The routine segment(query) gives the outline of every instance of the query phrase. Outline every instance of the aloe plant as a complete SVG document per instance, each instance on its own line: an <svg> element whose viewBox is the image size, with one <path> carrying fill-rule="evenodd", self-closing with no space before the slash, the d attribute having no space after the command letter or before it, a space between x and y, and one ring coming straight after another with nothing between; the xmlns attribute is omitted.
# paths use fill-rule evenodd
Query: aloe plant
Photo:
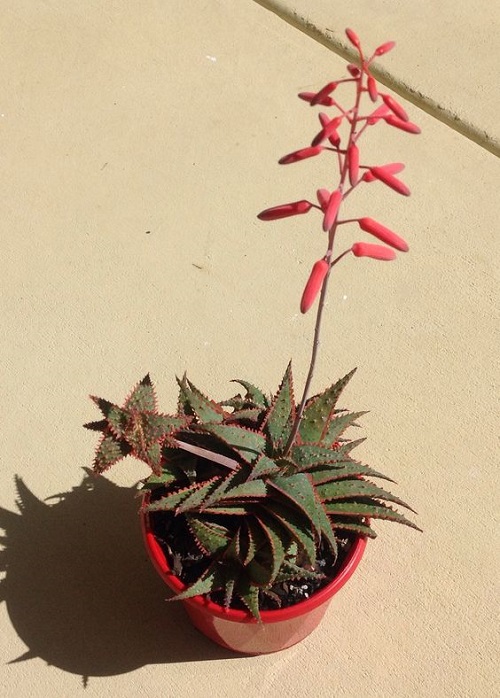
<svg viewBox="0 0 500 698"><path fill-rule="evenodd" d="M287 454L286 448L297 412L293 389L292 368L289 364L276 395L268 398L262 391L246 381L237 381L244 389L244 395L239 394L217 403L204 395L185 377L180 380L177 413L171 416L158 412L154 386L147 375L133 390L122 407L99 398L93 398L104 418L84 426L103 432L94 461L94 472L101 473L129 454L145 462L153 470L142 486L150 495L142 506L145 512L171 512L174 517L182 517L196 546L207 559L206 569L177 599L223 591L225 605L229 607L237 596L257 619L262 600L274 585L287 580L320 579L323 575L317 571L316 560L321 544L329 548L331 558L336 558L338 537L347 531L373 538L377 535L371 525L373 519L384 519L419 528L392 505L412 510L407 504L369 479L390 479L350 456L359 441L348 440L343 434L365 413L338 409L337 403L343 389L353 375L353 370L325 391L308 399L294 444Z"/></svg>
<svg viewBox="0 0 500 698"><path fill-rule="evenodd" d="M136 385L122 407L102 399L93 397L104 419L85 425L102 433L94 461L94 471L100 474L129 454L147 463L152 472L143 485L147 495L142 508L149 516L162 511L183 525L206 563L195 580L177 598L218 593L228 608L238 598L257 619L265 595L273 595L273 587L291 580L320 579L323 575L317 564L320 551L327 549L331 560L337 558L340 537L350 534L375 538L372 520L385 519L421 530L394 506L413 511L410 506L368 478L392 480L350 456L359 441L347 439L344 432L364 414L336 407L340 396L354 370L319 395L309 397L317 356L327 288L332 269L349 256L389 261L410 248L404 239L383 224L369 217L342 218L343 203L356 189L377 182L406 197L411 191L397 175L405 168L401 162L374 164L360 157L359 143L362 135L381 124L415 135L421 131L392 96L380 91L373 74L373 62L394 48L392 40L383 44L367 57L355 32L347 28L346 37L357 53L357 63L346 66L349 76L326 84L318 91L298 94L308 105L334 109L333 116L319 111L320 130L308 145L279 159L283 166L321 155L333 156L338 169L338 182L316 190L317 203L304 199L268 208L257 215L261 221L281 220L317 209L324 234L324 254L314 263L300 300L301 313L309 312L319 296L309 369L300 400L296 404L290 364L275 396L269 397L251 383L238 380L244 392L219 403L206 397L185 376L178 381L180 392L175 416L158 412L155 390L148 375ZM341 226L354 224L384 244L357 242L336 255L336 245L342 240ZM340 103L339 92L354 86L354 102L350 108Z"/></svg>

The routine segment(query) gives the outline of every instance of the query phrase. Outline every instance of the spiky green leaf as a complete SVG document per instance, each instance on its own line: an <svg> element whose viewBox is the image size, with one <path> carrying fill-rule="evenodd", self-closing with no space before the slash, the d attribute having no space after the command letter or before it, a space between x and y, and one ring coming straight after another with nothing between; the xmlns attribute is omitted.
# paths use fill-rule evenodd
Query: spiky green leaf
<svg viewBox="0 0 500 698"><path fill-rule="evenodd" d="M177 514L189 511L198 511L202 506L204 501L213 491L220 482L222 478L215 477L201 484L186 498L177 506L176 511Z"/></svg>
<svg viewBox="0 0 500 698"><path fill-rule="evenodd" d="M237 452L243 459L249 463L253 463L263 452L266 445L266 439L262 434L243 427L221 424L204 424L203 430L212 434Z"/></svg>
<svg viewBox="0 0 500 698"><path fill-rule="evenodd" d="M205 521L199 517L187 515L186 519L190 529L199 547L208 555L215 556L227 548L230 538L228 528L214 522Z"/></svg>
<svg viewBox="0 0 500 698"><path fill-rule="evenodd" d="M259 602L259 588L251 584L250 580L246 576L242 576L238 581L236 585L235 592L240 598L253 616L258 620L260 620Z"/></svg>
<svg viewBox="0 0 500 698"><path fill-rule="evenodd" d="M269 481L269 485L278 491L299 508L311 523L318 536L323 535L325 539L328 543L332 551L336 554L337 548L334 534L330 522L320 501L317 499L311 479L304 473L298 473L293 475L285 477L278 477Z"/></svg>
<svg viewBox="0 0 500 698"><path fill-rule="evenodd" d="M149 503L142 509L145 511L163 511L161 510L170 511L175 510L181 503L193 494L194 494L208 483L195 483L188 486L167 494L159 499ZM212 483L213 479L208 482Z"/></svg>
<svg viewBox="0 0 500 698"><path fill-rule="evenodd" d="M331 501L325 504L325 510L331 516L348 516L364 518L366 517L370 518L386 520L401 523L417 530L421 532L421 529L403 515L389 507L381 503L375 504L369 504L362 502Z"/></svg>
<svg viewBox="0 0 500 698"><path fill-rule="evenodd" d="M357 522L353 520L342 520L337 517L336 516L332 523L333 528L340 531L347 530L373 539L377 537L376 533L369 525Z"/></svg>
<svg viewBox="0 0 500 698"><path fill-rule="evenodd" d="M329 421L325 432L322 436L321 441L327 444L335 443L338 440L348 427L353 426L358 418L368 413L365 411L359 411L361 412L347 413L337 416Z"/></svg>
<svg viewBox="0 0 500 698"><path fill-rule="evenodd" d="M221 406L206 396L190 381L186 378L185 391L185 398L188 402L191 408L201 422L212 422L219 423L223 421L225 413Z"/></svg>
<svg viewBox="0 0 500 698"><path fill-rule="evenodd" d="M281 470L274 460L262 454L255 463L253 467L250 475L248 480L253 480L268 475L278 474Z"/></svg>
<svg viewBox="0 0 500 698"><path fill-rule="evenodd" d="M239 379L235 379L230 382L235 382L243 386L247 392L246 395L246 400L252 403L258 407L267 408L269 405L268 399L261 390L252 384L246 381Z"/></svg>
<svg viewBox="0 0 500 698"><path fill-rule="evenodd" d="M290 561L285 561L275 581L280 582L304 579L320 580L324 578L323 574L299 566Z"/></svg>
<svg viewBox="0 0 500 698"><path fill-rule="evenodd" d="M235 411L225 418L225 423L229 423L237 421L248 421L253 423L257 423L259 419L263 412L261 408L253 408L247 408L235 410Z"/></svg>
<svg viewBox="0 0 500 698"><path fill-rule="evenodd" d="M94 460L93 469L96 474L101 474L121 459L129 454L131 450L127 443L122 441L118 441L111 435L104 435L97 448Z"/></svg>
<svg viewBox="0 0 500 698"><path fill-rule="evenodd" d="M334 467L336 463L341 463L346 460L344 452L340 450L328 448L316 445L311 445L307 444L293 447L291 453L292 460L298 467L301 472L317 466L329 464Z"/></svg>
<svg viewBox="0 0 500 698"><path fill-rule="evenodd" d="M154 387L148 373L134 388L125 402L125 409L140 411L149 411L154 412L156 409L156 397Z"/></svg>
<svg viewBox="0 0 500 698"><path fill-rule="evenodd" d="M291 425L295 416L295 407L293 391L293 383L291 363L289 363L286 371L275 398L267 413L262 429L266 431L275 450L281 442L286 440L290 433Z"/></svg>
<svg viewBox="0 0 500 698"><path fill-rule="evenodd" d="M217 563L213 563L204 574L184 591L168 600L180 600L190 598L194 596L201 595L216 591L224 587L224 577L221 572L220 567Z"/></svg>
<svg viewBox="0 0 500 698"><path fill-rule="evenodd" d="M311 398L306 405L299 430L300 436L304 442L320 442L326 431L333 416L338 398L349 381L354 374L356 369L353 370L322 393Z"/></svg>
<svg viewBox="0 0 500 698"><path fill-rule="evenodd" d="M357 476L374 477L393 482L390 478L375 470L363 464L356 461L349 460L347 461L341 461L329 466L329 465L306 469L316 486L325 483Z"/></svg>
<svg viewBox="0 0 500 698"><path fill-rule="evenodd" d="M269 575L268 584L272 583L281 567L285 558L285 553L290 541L288 531L281 526L277 520L260 512L256 518L263 530L268 540L270 554L268 560L268 567Z"/></svg>
<svg viewBox="0 0 500 698"><path fill-rule="evenodd" d="M316 492L323 502L330 502L331 500L348 499L354 499L358 501L363 498L378 499L389 501L404 507L415 513L413 509L402 500L383 489L368 481L356 478L354 479L347 479L323 484L316 486Z"/></svg>
<svg viewBox="0 0 500 698"><path fill-rule="evenodd" d="M219 515L226 516L241 516L245 517L249 515L249 511L248 506L242 505L236 505L223 503L223 504L211 506L204 509L204 513L209 514Z"/></svg>
<svg viewBox="0 0 500 698"><path fill-rule="evenodd" d="M147 478L142 485L142 489L153 490L162 487L166 487L180 477L180 471L173 469L171 464L167 463L159 474L154 474L154 473Z"/></svg>
<svg viewBox="0 0 500 698"><path fill-rule="evenodd" d="M276 501L272 500L266 503L266 511L277 519L279 522L288 532L300 546L307 557L309 564L314 565L316 561L316 545L311 525L307 518L293 508L285 506Z"/></svg>
<svg viewBox="0 0 500 698"><path fill-rule="evenodd" d="M267 493L267 487L265 481L258 479L260 480L251 480L231 488L227 489L225 493L217 500L217 503L227 500L231 500L235 503L241 499L253 499L266 497Z"/></svg>

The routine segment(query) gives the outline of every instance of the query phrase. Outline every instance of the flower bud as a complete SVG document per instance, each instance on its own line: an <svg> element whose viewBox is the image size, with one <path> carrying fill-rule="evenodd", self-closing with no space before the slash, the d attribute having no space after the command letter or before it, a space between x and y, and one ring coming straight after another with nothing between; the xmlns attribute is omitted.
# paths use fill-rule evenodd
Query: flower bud
<svg viewBox="0 0 500 698"><path fill-rule="evenodd" d="M331 193L326 189L322 188L324 189L318 189L317 192L317 198L320 205L323 211L326 211L330 198Z"/></svg>
<svg viewBox="0 0 500 698"><path fill-rule="evenodd" d="M323 129L316 135L311 143L312 147L318 146L321 142L327 138L331 138L334 143L340 142L340 137L336 129L340 124L342 120L342 117L336 117L330 120L324 113L320 118L320 120L323 125Z"/></svg>
<svg viewBox="0 0 500 698"><path fill-rule="evenodd" d="M339 147L341 138L336 129L337 127L342 122L342 117L337 117L332 120L326 113L320 112L318 116L321 124L325 132L328 133L328 141L335 147Z"/></svg>
<svg viewBox="0 0 500 698"><path fill-rule="evenodd" d="M348 72L350 73L352 77L356 78L359 77L360 73L360 69L354 64L348 64L347 67Z"/></svg>
<svg viewBox="0 0 500 698"><path fill-rule="evenodd" d="M329 97L331 93L335 90L338 84L337 82L331 82L326 85L317 93L313 96L310 102L311 106L324 103L323 100L327 97Z"/></svg>
<svg viewBox="0 0 500 698"><path fill-rule="evenodd" d="M358 220L358 223L361 229L369 233L381 241L403 252L407 252L409 248L407 243L395 233L370 217L364 217Z"/></svg>
<svg viewBox="0 0 500 698"><path fill-rule="evenodd" d="M326 233L329 231L334 223L337 216L340 205L342 201L342 194L340 190L335 190L330 197L324 217L323 224L323 229Z"/></svg>
<svg viewBox="0 0 500 698"><path fill-rule="evenodd" d="M349 41L357 48L361 47L360 46L360 40L357 34L351 29L347 28L345 32Z"/></svg>
<svg viewBox="0 0 500 698"><path fill-rule="evenodd" d="M390 109L384 104L382 104L368 116L367 121L368 124L371 125L376 124L379 119L383 118L390 113Z"/></svg>
<svg viewBox="0 0 500 698"><path fill-rule="evenodd" d="M320 146L316 146L314 147L307 147L291 153L284 156L279 160L279 164L288 164L300 161L304 159L312 157L320 153L324 149Z"/></svg>
<svg viewBox="0 0 500 698"><path fill-rule="evenodd" d="M351 186L356 185L358 181L359 171L359 150L356 144L353 143L348 149L347 154L348 166L349 178Z"/></svg>
<svg viewBox="0 0 500 698"><path fill-rule="evenodd" d="M418 134L422 132L419 126L409 121L405 121L392 114L390 114L384 117L385 120L388 124L406 132L414 134Z"/></svg>
<svg viewBox="0 0 500 698"><path fill-rule="evenodd" d="M311 209L312 205L309 201L302 200L273 207L265 210L258 214L258 218L263 221L275 220L306 213Z"/></svg>
<svg viewBox="0 0 500 698"><path fill-rule="evenodd" d="M302 92L298 94L299 98L311 104L312 99L316 97L317 93L311 92ZM327 96L320 101L317 101L318 104L329 107L333 105L334 101L331 97Z"/></svg>
<svg viewBox="0 0 500 698"><path fill-rule="evenodd" d="M379 46L374 52L376 56L381 56L387 53L391 50L393 49L396 44L394 41L389 41Z"/></svg>
<svg viewBox="0 0 500 698"><path fill-rule="evenodd" d="M379 260L388 261L395 259L396 253L392 250L386 247L380 245L358 242L352 246L351 250L356 257L368 257Z"/></svg>
<svg viewBox="0 0 500 698"><path fill-rule="evenodd" d="M370 74L368 77L367 83L368 91L370 98L372 102L376 102L378 95L377 85L375 79Z"/></svg>
<svg viewBox="0 0 500 698"><path fill-rule="evenodd" d="M410 189L402 181L390 174L382 167L374 167L369 169L375 177L394 190L399 193L406 196L410 196Z"/></svg>
<svg viewBox="0 0 500 698"><path fill-rule="evenodd" d="M381 94L382 98L384 102L391 110L395 115L405 122L410 121L407 113L405 110L394 98L387 94Z"/></svg>
<svg viewBox="0 0 500 698"><path fill-rule="evenodd" d="M315 263L313 267L303 292L300 307L301 313L306 313L313 304L321 288L329 268L329 265L323 258Z"/></svg>

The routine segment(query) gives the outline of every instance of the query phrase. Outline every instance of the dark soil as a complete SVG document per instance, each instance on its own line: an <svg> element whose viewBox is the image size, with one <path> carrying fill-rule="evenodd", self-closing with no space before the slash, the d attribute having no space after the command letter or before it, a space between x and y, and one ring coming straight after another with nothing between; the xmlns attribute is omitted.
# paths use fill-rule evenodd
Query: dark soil
<svg viewBox="0 0 500 698"><path fill-rule="evenodd" d="M173 572L187 587L199 578L211 563L211 559L202 553L196 546L183 518L174 516L171 512L150 512L151 528L166 557ZM322 545L318 551L315 571L325 575L324 579L316 580L307 579L284 582L274 585L265 593L261 593L259 601L261 610L274 610L294 605L309 598L314 592L330 583L337 574L357 537L353 534L342 532L342 538L338 539L338 555L335 561L327 545ZM224 605L224 595L222 591L207 595L211 600L220 605ZM247 610L242 601L235 596L231 604L231 608Z"/></svg>

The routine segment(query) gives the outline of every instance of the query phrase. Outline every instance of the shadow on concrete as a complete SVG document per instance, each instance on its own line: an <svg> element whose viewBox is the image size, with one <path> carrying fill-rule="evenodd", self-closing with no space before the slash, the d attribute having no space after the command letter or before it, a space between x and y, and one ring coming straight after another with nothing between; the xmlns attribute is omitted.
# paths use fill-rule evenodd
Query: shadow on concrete
<svg viewBox="0 0 500 698"><path fill-rule="evenodd" d="M28 488L20 478L16 478L19 514L0 508L0 526L6 533L0 558L0 569L6 573L0 584L0 600L5 601L14 628L28 649L20 658L5 658L10 664L37 657L63 670L81 675L86 683L88 677L114 675L130 671L147 664L228 659L236 656L207 640L191 626L180 604L166 602L167 590L149 562L142 540L137 512L138 502L133 489L118 486L102 477L96 478L87 470L82 483L68 492L40 501Z"/></svg>

